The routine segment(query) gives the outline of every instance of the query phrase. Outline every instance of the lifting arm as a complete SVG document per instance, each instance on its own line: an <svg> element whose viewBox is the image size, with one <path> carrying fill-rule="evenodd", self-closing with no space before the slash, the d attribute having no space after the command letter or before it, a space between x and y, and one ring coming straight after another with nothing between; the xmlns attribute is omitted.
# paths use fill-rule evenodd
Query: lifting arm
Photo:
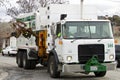
<svg viewBox="0 0 120 80"><path fill-rule="evenodd" d="M28 38L32 35L36 37L38 37L38 35L34 32L33 32L31 28L26 29L25 26L27 25L25 23L20 21L17 21L13 23L13 25L16 29L15 36L16 37L18 38L22 33L24 37L27 38Z"/></svg>

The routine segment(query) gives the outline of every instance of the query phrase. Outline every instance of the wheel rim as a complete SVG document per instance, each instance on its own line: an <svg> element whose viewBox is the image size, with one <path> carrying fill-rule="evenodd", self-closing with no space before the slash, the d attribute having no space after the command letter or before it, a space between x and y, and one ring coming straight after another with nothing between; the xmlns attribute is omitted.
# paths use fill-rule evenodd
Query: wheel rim
<svg viewBox="0 0 120 80"><path fill-rule="evenodd" d="M53 62L51 62L50 65L50 73L53 74L53 69L54 65L53 67Z"/></svg>

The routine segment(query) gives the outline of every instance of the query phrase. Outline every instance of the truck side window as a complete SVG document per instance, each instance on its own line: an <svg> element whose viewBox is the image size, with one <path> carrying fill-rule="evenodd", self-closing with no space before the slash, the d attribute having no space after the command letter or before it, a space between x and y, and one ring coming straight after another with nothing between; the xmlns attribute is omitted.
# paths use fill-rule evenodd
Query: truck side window
<svg viewBox="0 0 120 80"><path fill-rule="evenodd" d="M57 24L56 34L57 36L61 34L61 24Z"/></svg>

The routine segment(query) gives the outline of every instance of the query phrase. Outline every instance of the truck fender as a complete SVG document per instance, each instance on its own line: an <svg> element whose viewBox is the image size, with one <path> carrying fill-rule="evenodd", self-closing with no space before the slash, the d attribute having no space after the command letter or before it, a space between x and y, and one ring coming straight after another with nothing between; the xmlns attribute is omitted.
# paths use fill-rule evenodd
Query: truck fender
<svg viewBox="0 0 120 80"><path fill-rule="evenodd" d="M55 57L56 63L59 64L59 60L57 54L55 50L51 50L49 54L49 58L50 58L51 55L53 55ZM49 60L49 59L48 60Z"/></svg>

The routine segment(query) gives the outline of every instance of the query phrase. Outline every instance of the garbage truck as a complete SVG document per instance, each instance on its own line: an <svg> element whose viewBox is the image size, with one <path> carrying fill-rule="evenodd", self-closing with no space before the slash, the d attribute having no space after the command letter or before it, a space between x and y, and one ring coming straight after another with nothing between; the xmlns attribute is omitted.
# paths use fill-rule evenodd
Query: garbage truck
<svg viewBox="0 0 120 80"><path fill-rule="evenodd" d="M109 20L98 20L96 15L96 9L93 7L88 6L84 6L83 12L82 19L81 18L79 5L61 4L51 4L46 7L42 8L40 8L36 11L31 13L25 13L18 16L17 16L16 20L17 21L12 24L16 27L16 31L12 34L17 37L20 45L18 47L18 52L16 56L16 60L18 67L20 67L26 69L34 69L39 63L45 67L47 67L47 70L51 77L55 78L60 77L60 74L65 72L72 73L83 73L87 74L91 72L93 72L97 77L101 77L105 76L107 71L110 70L115 70L116 68L115 55L115 51L114 40L112 32L111 24Z"/></svg>

